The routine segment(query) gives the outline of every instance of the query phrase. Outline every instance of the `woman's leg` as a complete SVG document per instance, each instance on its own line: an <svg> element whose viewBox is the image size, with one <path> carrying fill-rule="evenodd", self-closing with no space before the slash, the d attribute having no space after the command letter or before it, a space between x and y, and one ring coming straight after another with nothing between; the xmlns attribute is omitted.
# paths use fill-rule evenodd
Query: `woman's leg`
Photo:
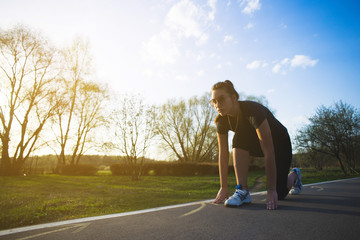
<svg viewBox="0 0 360 240"><path fill-rule="evenodd" d="M287 187L289 191L290 191L295 182L296 178L297 178L297 174L293 171L291 171L288 175Z"/></svg>
<svg viewBox="0 0 360 240"><path fill-rule="evenodd" d="M234 148L233 151L233 162L237 183L237 185L241 185L244 189L248 189L247 187L247 183L248 173L250 161L250 156L249 152L239 148Z"/></svg>
<svg viewBox="0 0 360 240"><path fill-rule="evenodd" d="M302 190L302 184L301 180L302 176L301 171L299 168L293 168L290 172L288 176L288 181L287 186L290 191L291 188L290 194L295 195L300 194Z"/></svg>
<svg viewBox="0 0 360 240"><path fill-rule="evenodd" d="M281 200L285 199L289 192L289 185L294 183L293 176L292 174L289 174L292 158L292 147L289 135L288 135L287 131L284 131L279 133L279 134L275 136L276 141L274 141L275 154L277 170L277 187L278 199Z"/></svg>
<svg viewBox="0 0 360 240"><path fill-rule="evenodd" d="M251 197L248 190L247 186L248 168L249 170L250 157L249 152L238 148L234 148L233 151L233 161L234 167L237 183L236 191L235 192L229 199L224 202L225 206L232 207L236 207L241 205L245 203L250 203L251 201Z"/></svg>

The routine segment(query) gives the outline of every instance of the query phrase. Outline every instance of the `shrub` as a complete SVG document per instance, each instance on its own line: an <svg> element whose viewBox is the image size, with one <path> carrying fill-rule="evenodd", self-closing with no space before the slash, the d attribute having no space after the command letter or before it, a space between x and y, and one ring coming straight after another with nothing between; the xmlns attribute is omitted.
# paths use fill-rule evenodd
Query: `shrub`
<svg viewBox="0 0 360 240"><path fill-rule="evenodd" d="M202 176L207 175L213 175L218 174L218 163L197 163L163 162L150 162L143 164L141 176L151 175L160 176L194 176L198 175ZM110 168L113 175L127 176L131 176L131 171L133 171L130 165L125 163L118 164L113 164ZM250 165L249 170L250 171L262 170L265 167L254 165ZM234 173L234 169L232 165L229 165L228 173ZM140 167L136 166L138 168Z"/></svg>
<svg viewBox="0 0 360 240"><path fill-rule="evenodd" d="M61 174L66 175L85 176L89 176L94 175L96 174L98 170L96 166L88 164L82 164L80 165L67 165L62 167L61 170Z"/></svg>
<svg viewBox="0 0 360 240"><path fill-rule="evenodd" d="M142 175L168 176L184 176L205 175L213 175L218 173L218 168L217 164L211 163L190 163L168 162L150 162L152 163L147 163L143 165L142 171ZM123 163L121 164L115 164L111 165L111 170L113 175L120 175L131 176L131 169L129 165Z"/></svg>

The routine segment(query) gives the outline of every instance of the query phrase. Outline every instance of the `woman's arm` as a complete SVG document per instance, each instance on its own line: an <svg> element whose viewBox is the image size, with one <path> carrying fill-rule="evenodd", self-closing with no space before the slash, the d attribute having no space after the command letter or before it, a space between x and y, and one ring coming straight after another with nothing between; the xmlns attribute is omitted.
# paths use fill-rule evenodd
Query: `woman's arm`
<svg viewBox="0 0 360 240"><path fill-rule="evenodd" d="M219 148L219 167L220 185L220 189L214 203L222 203L228 196L228 181L227 183L228 169L229 154L228 145L228 134L221 134L217 133L218 144Z"/></svg>
<svg viewBox="0 0 360 240"><path fill-rule="evenodd" d="M266 118L262 123L256 130L265 159L265 163L267 180L267 190L268 194L267 199L267 209L277 209L277 204L276 179L276 174L277 174L276 170L275 153L274 148L271 131L271 130L268 122Z"/></svg>

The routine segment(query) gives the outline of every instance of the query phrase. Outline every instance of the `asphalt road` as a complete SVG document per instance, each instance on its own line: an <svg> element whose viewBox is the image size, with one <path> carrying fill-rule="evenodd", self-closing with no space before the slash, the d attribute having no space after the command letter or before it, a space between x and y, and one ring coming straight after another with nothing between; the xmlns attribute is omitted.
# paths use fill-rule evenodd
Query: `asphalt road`
<svg viewBox="0 0 360 240"><path fill-rule="evenodd" d="M162 239L166 240L183 239L293 239L360 239L360 178L305 186L301 195L289 196L283 201L279 201L278 210L272 211L265 209L265 201L266 195L262 193L252 195L252 203L238 208L227 208L222 205L215 205L207 201L161 209L155 209L148 211L132 213L116 217L111 217L99 220L91 219L86 219L74 221L70 224L60 223L55 227L46 227L49 225L35 226L31 229L23 228L4 231L0 231L0 239L32 239L36 240L45 239L60 240L119 239Z"/></svg>

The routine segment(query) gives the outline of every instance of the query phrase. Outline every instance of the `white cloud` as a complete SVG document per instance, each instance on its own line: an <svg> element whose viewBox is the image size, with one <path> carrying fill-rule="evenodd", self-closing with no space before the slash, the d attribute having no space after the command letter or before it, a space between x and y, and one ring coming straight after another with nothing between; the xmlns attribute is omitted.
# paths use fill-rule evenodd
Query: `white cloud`
<svg viewBox="0 0 360 240"><path fill-rule="evenodd" d="M243 28L246 30L253 28L255 26L250 22Z"/></svg>
<svg viewBox="0 0 360 240"><path fill-rule="evenodd" d="M164 28L159 33L152 36L147 42L143 44L145 59L149 59L161 64L173 64L181 54L180 47L181 49L183 39L194 38L196 45L200 46L207 43L209 36L204 30L208 24L214 20L216 9L216 0L208 0L206 7L204 5L199 6L195 4L190 0L181 0L172 6L166 15ZM198 62L203 57L197 57ZM205 8L210 7L210 11Z"/></svg>
<svg viewBox="0 0 360 240"><path fill-rule="evenodd" d="M291 61L291 67L301 67L305 69L307 67L314 67L317 63L319 61L318 59L314 60L309 57L310 56L300 55L295 55L295 56Z"/></svg>
<svg viewBox="0 0 360 240"><path fill-rule="evenodd" d="M188 38L193 37L197 39L196 43L199 45L202 45L206 43L208 39L208 35L202 31L201 24L201 20L203 20L205 14L203 9L197 6L192 2L188 0L182 0L173 6L168 13L166 19L166 26L172 30L177 33L178 37L182 38L183 37Z"/></svg>
<svg viewBox="0 0 360 240"><path fill-rule="evenodd" d="M218 0L208 0L208 5L210 6L211 10L211 12L209 12L208 16L210 20L214 20L215 19L216 5L216 1Z"/></svg>
<svg viewBox="0 0 360 240"><path fill-rule="evenodd" d="M292 68L301 67L304 69L308 67L314 67L317 63L320 60L314 60L309 57L310 56L300 55L296 55L292 58L285 58L280 61L274 61L273 63L272 72L276 74L281 74L285 75ZM256 60L252 62L245 65L248 70L255 70L261 68L265 68L269 66L268 62L264 60Z"/></svg>
<svg viewBox="0 0 360 240"><path fill-rule="evenodd" d="M240 3L242 6L245 5L244 9L241 11L246 14L252 15L255 11L260 10L261 6L260 0L241 0Z"/></svg>
<svg viewBox="0 0 360 240"><path fill-rule="evenodd" d="M302 67L304 69L308 67L314 67L317 63L319 61L318 59L316 60L311 59L309 56L301 55L296 55L291 59L289 58L285 58L279 62L276 63L272 69L273 73L277 74L278 73L285 75L290 68Z"/></svg>
<svg viewBox="0 0 360 240"><path fill-rule="evenodd" d="M288 58L286 58L282 60L281 63L283 65L287 65L290 61L290 59Z"/></svg>
<svg viewBox="0 0 360 240"><path fill-rule="evenodd" d="M160 64L171 64L175 62L176 58L180 56L180 52L177 45L170 32L165 30L156 35L154 35L148 42L143 44L143 48L145 49L145 53L147 53L146 57Z"/></svg>
<svg viewBox="0 0 360 240"><path fill-rule="evenodd" d="M280 73L284 75L287 73L286 69L288 69L288 66L290 62L290 59L288 58L284 58L283 60L278 63L276 63L272 69L272 72L276 74Z"/></svg>
<svg viewBox="0 0 360 240"><path fill-rule="evenodd" d="M220 69L222 68L222 64L218 63L220 64L217 64L217 67L215 68Z"/></svg>
<svg viewBox="0 0 360 240"><path fill-rule="evenodd" d="M252 62L247 64L246 67L247 69L251 70L255 70L261 67L264 68L268 66L268 63L265 61L260 60L256 60Z"/></svg>
<svg viewBox="0 0 360 240"><path fill-rule="evenodd" d="M281 64L277 64L273 66L275 67L272 68L273 73L279 73L279 72L281 68Z"/></svg>
<svg viewBox="0 0 360 240"><path fill-rule="evenodd" d="M224 37L224 41L225 43L233 40L233 37L231 35L227 35Z"/></svg>
<svg viewBox="0 0 360 240"><path fill-rule="evenodd" d="M246 65L246 68L250 70L254 70L259 68L261 64L261 61L255 60L257 61L254 61Z"/></svg>
<svg viewBox="0 0 360 240"><path fill-rule="evenodd" d="M230 42L235 44L238 42L232 37L234 36L228 35L227 34L224 38L224 43L226 43Z"/></svg>

